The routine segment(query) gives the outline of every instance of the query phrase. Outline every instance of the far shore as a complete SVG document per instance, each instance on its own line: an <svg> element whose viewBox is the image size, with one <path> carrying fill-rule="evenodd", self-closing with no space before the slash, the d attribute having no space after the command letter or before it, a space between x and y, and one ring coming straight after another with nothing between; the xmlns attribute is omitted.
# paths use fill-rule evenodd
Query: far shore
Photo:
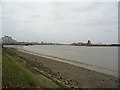
<svg viewBox="0 0 120 90"><path fill-rule="evenodd" d="M17 57L19 58L26 63L32 67L38 68L36 69L41 72L50 76L50 77L55 79L62 83L63 83L68 86L70 87L79 88L118 88L118 78L114 77L110 75L103 74L98 72L93 71L80 67L75 66L67 63L54 60L46 58L36 55L31 54L16 50L15 48L7 48L8 51L12 53Z"/></svg>
<svg viewBox="0 0 120 90"><path fill-rule="evenodd" d="M35 45L60 45L73 46L80 46L93 47L120 47L119 43L118 45L77 45L65 44L4 44L1 46L14 45L18 45L19 46L20 45L25 46L32 45L30 46Z"/></svg>

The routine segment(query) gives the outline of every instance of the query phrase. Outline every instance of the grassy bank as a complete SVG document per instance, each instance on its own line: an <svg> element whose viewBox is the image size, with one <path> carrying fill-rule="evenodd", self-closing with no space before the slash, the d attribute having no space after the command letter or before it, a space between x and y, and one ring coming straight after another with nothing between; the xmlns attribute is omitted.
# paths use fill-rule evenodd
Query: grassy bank
<svg viewBox="0 0 120 90"><path fill-rule="evenodd" d="M48 77L47 77L41 73L35 70L26 64L18 58L10 53L5 49L2 49L2 54L3 52L2 58L3 62L2 60L2 76L3 80L2 81L3 85L2 83L3 88L23 88L21 87L26 88L63 88L63 86L57 82L53 80Z"/></svg>
<svg viewBox="0 0 120 90"><path fill-rule="evenodd" d="M2 86L2 49L0 45L0 90Z"/></svg>

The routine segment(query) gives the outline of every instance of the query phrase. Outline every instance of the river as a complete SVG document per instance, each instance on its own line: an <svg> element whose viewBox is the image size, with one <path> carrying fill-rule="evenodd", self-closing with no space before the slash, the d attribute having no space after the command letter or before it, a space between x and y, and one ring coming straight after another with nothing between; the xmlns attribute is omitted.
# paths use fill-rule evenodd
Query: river
<svg viewBox="0 0 120 90"><path fill-rule="evenodd" d="M28 52L31 52L45 57L50 58L61 61L71 64L81 67L87 68L95 71L103 73L117 77L118 77L118 47L92 47L88 46L90 47L84 46L76 46L60 45L33 45L29 46L23 46L22 49Z"/></svg>

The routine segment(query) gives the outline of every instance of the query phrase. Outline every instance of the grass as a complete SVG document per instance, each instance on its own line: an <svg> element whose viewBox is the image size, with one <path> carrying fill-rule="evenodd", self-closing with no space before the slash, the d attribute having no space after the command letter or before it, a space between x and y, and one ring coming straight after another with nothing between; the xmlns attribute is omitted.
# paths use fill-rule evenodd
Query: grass
<svg viewBox="0 0 120 90"><path fill-rule="evenodd" d="M0 89L2 86L2 49L0 45Z"/></svg>
<svg viewBox="0 0 120 90"><path fill-rule="evenodd" d="M64 88L62 87L64 86L59 83L53 80L49 77L46 76L35 70L23 62L19 59L8 52L6 51L8 50L4 49L2 51L2 77L3 78L2 83L2 87L5 88Z"/></svg>

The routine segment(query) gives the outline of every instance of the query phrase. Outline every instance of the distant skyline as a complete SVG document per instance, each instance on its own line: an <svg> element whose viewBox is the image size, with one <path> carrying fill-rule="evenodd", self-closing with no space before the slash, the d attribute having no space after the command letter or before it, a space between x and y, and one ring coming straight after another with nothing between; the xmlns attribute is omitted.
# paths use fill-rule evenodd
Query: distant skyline
<svg viewBox="0 0 120 90"><path fill-rule="evenodd" d="M116 2L84 2L86 3L80 2L50 2L30 3L21 2L17 3L12 2L10 3L2 3L2 36L6 35L10 36L18 41L22 41L47 42L69 43L78 42L87 42L87 40L91 40L94 43L118 43L118 3Z"/></svg>

